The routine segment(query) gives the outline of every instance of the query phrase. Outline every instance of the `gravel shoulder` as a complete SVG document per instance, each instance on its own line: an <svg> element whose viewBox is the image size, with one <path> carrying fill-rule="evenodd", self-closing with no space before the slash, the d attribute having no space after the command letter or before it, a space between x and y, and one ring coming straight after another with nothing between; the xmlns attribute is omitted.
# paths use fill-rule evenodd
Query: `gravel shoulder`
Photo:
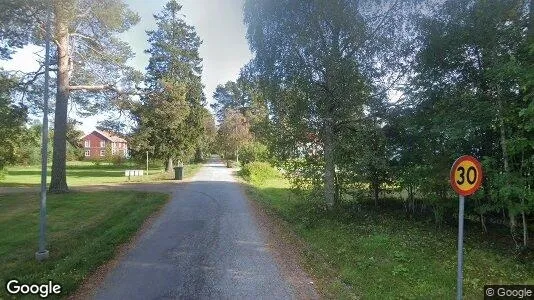
<svg viewBox="0 0 534 300"><path fill-rule="evenodd" d="M305 246L303 242L290 230L288 225L282 220L264 208L257 202L253 200L249 200L249 204L254 217L266 240L269 247L270 251L278 264L283 275L293 288L295 298L300 299L320 299L321 297L316 290L315 285L316 280L304 271L301 267L303 260L303 255L302 250Z"/></svg>

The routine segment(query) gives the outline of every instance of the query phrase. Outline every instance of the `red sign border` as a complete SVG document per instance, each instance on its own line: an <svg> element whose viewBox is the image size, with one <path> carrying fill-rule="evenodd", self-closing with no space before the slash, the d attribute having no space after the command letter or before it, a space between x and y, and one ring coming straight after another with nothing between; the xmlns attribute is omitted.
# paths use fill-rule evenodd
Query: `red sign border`
<svg viewBox="0 0 534 300"><path fill-rule="evenodd" d="M482 182L483 176L483 172L482 167L480 163L477 159L472 156L468 155L464 155L455 160L451 168L450 175L450 183L454 191L458 194L464 196L468 196L474 194L480 187ZM466 160L471 162L476 166L478 175L475 184L471 189L465 191L460 189L456 186L455 177L455 171L458 165Z"/></svg>

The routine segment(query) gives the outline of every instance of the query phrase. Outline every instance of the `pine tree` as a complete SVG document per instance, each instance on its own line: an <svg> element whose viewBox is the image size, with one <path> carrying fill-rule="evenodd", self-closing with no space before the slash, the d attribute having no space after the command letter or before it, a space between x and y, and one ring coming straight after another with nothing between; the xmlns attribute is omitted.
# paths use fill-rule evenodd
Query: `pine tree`
<svg viewBox="0 0 534 300"><path fill-rule="evenodd" d="M124 63L133 55L128 45L118 39L117 34L125 31L138 22L138 16L130 10L122 0L75 0L23 1L9 0L0 3L1 32L0 41L0 58L9 58L13 51L30 43L42 46L44 42L44 30L49 11L52 18L52 38L55 45L52 70L56 73L56 102L55 106L52 177L49 189L53 192L60 193L68 191L66 176L66 143L68 107L70 102L74 101L90 113L109 108L118 101L110 101L110 99L118 100L118 86L126 86L131 82L127 78L134 74L131 68L127 68ZM27 89L36 84L44 73L42 65L38 71L24 76L22 86ZM93 93L99 93L102 97L94 97Z"/></svg>
<svg viewBox="0 0 534 300"><path fill-rule="evenodd" d="M203 108L204 96L202 92L201 74L202 70L198 49L201 44L201 40L196 33L194 27L187 25L180 14L182 6L173 0L166 4L163 10L155 16L157 26L156 30L148 32L150 47L146 52L150 54L149 64L147 68L147 92L140 103L133 109L133 115L137 125L134 135L134 147L141 151L150 151L153 157L167 161L166 170L172 169L174 158L183 161L191 158L198 146L202 132L203 120Z"/></svg>

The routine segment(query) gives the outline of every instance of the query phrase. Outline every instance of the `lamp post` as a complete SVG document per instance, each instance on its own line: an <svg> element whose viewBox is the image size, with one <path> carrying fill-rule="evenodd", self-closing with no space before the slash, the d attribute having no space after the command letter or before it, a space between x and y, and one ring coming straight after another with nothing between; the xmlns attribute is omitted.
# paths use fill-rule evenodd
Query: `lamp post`
<svg viewBox="0 0 534 300"><path fill-rule="evenodd" d="M49 67L50 61L49 57L50 49L50 36L51 18L50 7L47 13L45 45L45 78L44 87L42 137L41 155L42 157L41 185L40 202L39 234L39 243L38 250L35 254L36 259L39 261L47 260L49 256L49 252L46 248L46 214L47 184L48 136L49 131L48 128L48 116L49 94L49 83L50 79L49 74Z"/></svg>

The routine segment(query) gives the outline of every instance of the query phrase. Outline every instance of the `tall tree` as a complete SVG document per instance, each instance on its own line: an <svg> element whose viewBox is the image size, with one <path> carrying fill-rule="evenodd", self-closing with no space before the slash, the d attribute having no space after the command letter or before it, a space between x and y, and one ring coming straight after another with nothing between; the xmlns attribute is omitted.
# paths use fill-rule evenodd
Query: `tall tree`
<svg viewBox="0 0 534 300"><path fill-rule="evenodd" d="M521 213L524 221L526 208L524 198L525 179L527 158L531 157L533 148L527 141L530 137L521 128L523 122L517 112L523 110L526 105L521 87L523 74L531 73L521 67L521 54L527 41L528 21L527 1L522 0L508 1L496 1L474 0L469 1L447 0L419 21L420 37L418 41L419 50L416 56L414 72L408 93L415 116L411 123L422 129L417 134L426 136L425 159L421 160L427 168L446 167L454 157L468 153L485 159L486 177L484 195L491 206L487 211L506 209L513 238L517 215ZM435 181L444 184L447 174L440 174ZM522 225L526 229L526 220Z"/></svg>
<svg viewBox="0 0 534 300"><path fill-rule="evenodd" d="M401 37L406 31L401 22L404 16L403 1L358 1L344 0L328 1L324 0L306 1L289 0L281 1L270 1L248 0L245 4L245 21L248 27L247 36L255 56L253 63L254 71L260 76L266 87L273 128L280 131L273 135L282 138L276 147L289 146L292 150L284 151L284 155L298 153L297 146L311 142L306 138L311 135L319 138L324 168L324 197L328 206L333 206L336 198L336 153L340 139L337 134L342 126L356 126L365 116L365 106L375 94L384 96L384 86L375 90L379 81L387 81L386 70L395 77L399 69L390 68L402 60L394 59L404 53L399 50L404 46Z"/></svg>
<svg viewBox="0 0 534 300"><path fill-rule="evenodd" d="M195 161L199 162L205 159L207 154L211 154L214 149L216 137L217 137L217 129L214 116L211 113L207 108L202 108L202 128L201 134L197 148L195 156Z"/></svg>
<svg viewBox="0 0 534 300"><path fill-rule="evenodd" d="M0 75L0 139L2 142L2 146L0 149L0 176L5 166L16 162L19 154L25 146L25 124L27 115L27 111L26 107L18 105L13 105L11 98L11 94L15 86L15 82L7 77Z"/></svg>
<svg viewBox="0 0 534 300"><path fill-rule="evenodd" d="M56 47L52 61L56 65L52 68L56 73L56 102L54 124L54 145L52 175L50 186L50 192L66 192L68 188L66 178L66 136L69 99L94 112L99 109L108 108L116 102L125 99L117 96L117 90L128 85L127 81L121 80L135 73L124 65L132 54L127 44L118 39L117 34L125 31L138 22L138 16L130 10L123 1L107 0L94 1L88 0L51 0L49 1L11 1L3 2L1 18L9 26L9 30L3 29L6 34L1 36L3 57L7 57L14 47L21 47L29 43L44 45L44 30L48 11L51 11L52 21L53 40ZM28 86L43 74L41 66L24 85ZM85 92L81 98L80 92ZM109 101L110 97L116 101ZM99 96L94 93L101 92Z"/></svg>
<svg viewBox="0 0 534 300"><path fill-rule="evenodd" d="M154 157L166 160L167 170L172 169L174 159L185 160L191 158L198 146L202 132L204 111L202 106L205 101L202 91L203 86L200 78L202 70L198 49L202 42L193 27L185 23L180 13L182 6L173 0L166 4L163 10L155 16L157 26L156 30L148 32L150 47L146 52L150 55L146 81L148 87L145 95L135 107L133 111L134 118L137 123L137 127L134 131L134 143L139 150L152 152Z"/></svg>
<svg viewBox="0 0 534 300"><path fill-rule="evenodd" d="M235 157L236 161L239 162L239 152L241 148L252 140L252 135L250 131L250 124L245 116L239 111L231 109L227 109L224 114L224 118L218 130L218 136L219 146L224 153L226 158Z"/></svg>

